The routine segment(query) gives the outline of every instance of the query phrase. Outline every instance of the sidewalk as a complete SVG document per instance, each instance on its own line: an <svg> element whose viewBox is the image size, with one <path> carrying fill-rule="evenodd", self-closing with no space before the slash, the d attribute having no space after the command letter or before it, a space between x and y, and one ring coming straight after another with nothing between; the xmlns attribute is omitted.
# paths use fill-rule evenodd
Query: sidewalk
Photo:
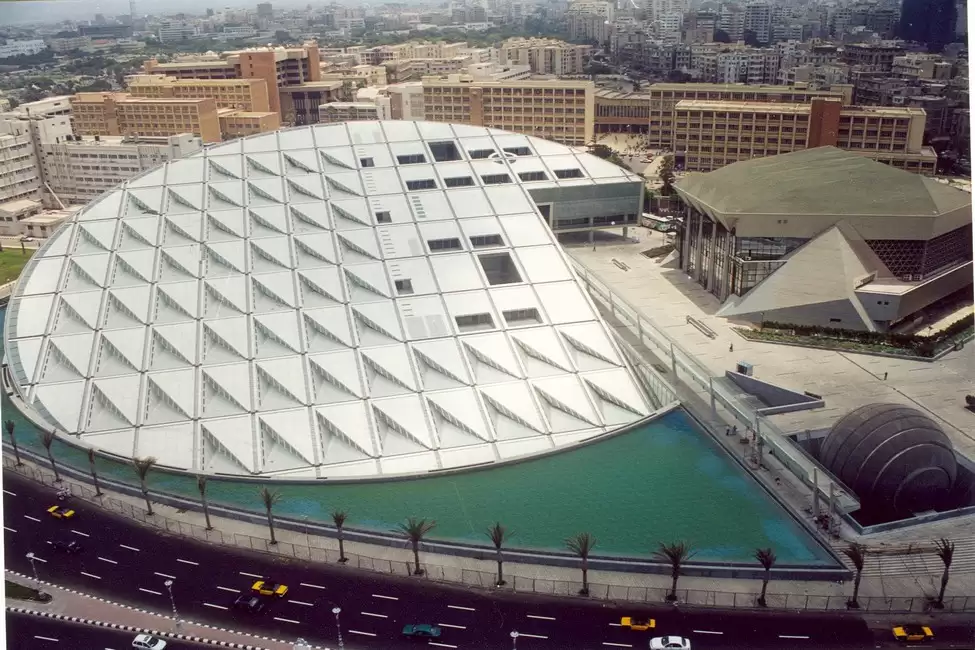
<svg viewBox="0 0 975 650"><path fill-rule="evenodd" d="M44 581L40 581L40 590L53 596L52 600L47 603L9 599L5 601L7 609L38 614L87 624L126 630L136 633L150 633L159 636L246 650L293 650L293 643L248 634L186 621L180 623L178 630L172 617L82 594ZM6 579L21 585L34 588L38 585L34 580L8 570L5 575Z"/></svg>

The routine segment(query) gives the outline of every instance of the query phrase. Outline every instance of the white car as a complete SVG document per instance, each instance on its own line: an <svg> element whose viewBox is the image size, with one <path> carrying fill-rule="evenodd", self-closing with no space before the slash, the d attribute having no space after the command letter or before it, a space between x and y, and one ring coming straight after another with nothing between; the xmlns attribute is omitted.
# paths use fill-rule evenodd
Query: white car
<svg viewBox="0 0 975 650"><path fill-rule="evenodd" d="M138 634L132 642L132 647L141 650L164 650L167 644L163 639L145 634Z"/></svg>
<svg viewBox="0 0 975 650"><path fill-rule="evenodd" d="M691 640L678 636L666 636L664 637L658 637L651 639L649 646L650 650L691 650Z"/></svg>

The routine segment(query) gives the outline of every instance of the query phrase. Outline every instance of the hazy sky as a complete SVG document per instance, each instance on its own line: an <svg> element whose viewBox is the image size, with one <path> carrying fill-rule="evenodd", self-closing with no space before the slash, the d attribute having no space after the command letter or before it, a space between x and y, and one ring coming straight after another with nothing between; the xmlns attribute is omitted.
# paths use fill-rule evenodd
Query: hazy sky
<svg viewBox="0 0 975 650"><path fill-rule="evenodd" d="M129 10L128 0L30 0L17 2L0 2L0 25L11 25L32 22L63 20L80 20L93 19L96 13L102 13L107 17L112 15L127 14ZM206 8L220 9L226 7L246 7L256 9L259 0L136 0L136 14L154 13L158 14L182 12L204 14ZM285 8L307 5L309 0L270 0L274 6ZM323 4L319 1L313 5Z"/></svg>

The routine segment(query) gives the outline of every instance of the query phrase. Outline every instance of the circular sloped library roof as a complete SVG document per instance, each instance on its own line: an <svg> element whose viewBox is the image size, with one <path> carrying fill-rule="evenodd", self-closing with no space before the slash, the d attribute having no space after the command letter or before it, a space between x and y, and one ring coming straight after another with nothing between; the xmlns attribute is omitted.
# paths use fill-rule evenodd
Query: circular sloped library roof
<svg viewBox="0 0 975 650"><path fill-rule="evenodd" d="M169 468L287 479L368 477L409 474L501 461L574 444L648 416L650 404L527 191L630 180L617 166L551 142L480 127L394 120L300 127L221 144L141 174L81 210L43 246L25 269L9 306L4 344L15 388L39 418L108 454L124 457L152 456Z"/></svg>

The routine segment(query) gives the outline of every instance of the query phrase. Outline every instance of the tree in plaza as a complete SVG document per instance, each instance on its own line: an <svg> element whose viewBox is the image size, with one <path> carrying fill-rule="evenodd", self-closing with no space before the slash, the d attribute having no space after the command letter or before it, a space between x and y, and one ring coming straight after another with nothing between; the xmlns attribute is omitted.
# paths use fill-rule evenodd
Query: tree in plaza
<svg viewBox="0 0 975 650"><path fill-rule="evenodd" d="M502 586L506 583L503 577L503 557L502 550L503 544L514 534L499 523L501 522L497 522L485 532L495 547L497 552L497 557L498 573L496 586Z"/></svg>
<svg viewBox="0 0 975 650"><path fill-rule="evenodd" d="M148 457L134 458L132 462L135 471L139 478L141 490L147 506L147 512L150 516L154 514L152 509L147 482L149 473L158 460L154 457Z"/></svg>
<svg viewBox="0 0 975 650"><path fill-rule="evenodd" d="M569 550L581 559L582 583L582 588L579 593L581 595L589 595L588 575L588 559L597 542L596 538L588 532L581 532L565 540L565 544L568 550Z"/></svg>
<svg viewBox="0 0 975 650"><path fill-rule="evenodd" d="M670 593L666 596L668 601L677 601L677 596L676 592L678 580L681 574L683 564L693 556L694 552L689 545L682 541L669 544L659 543L659 549L654 552L655 559L669 564L671 568L672 586Z"/></svg>
<svg viewBox="0 0 975 650"><path fill-rule="evenodd" d="M660 164L658 171L658 176L662 183L661 194L667 196L671 195L673 183L675 179L674 169L675 163L673 154L666 154Z"/></svg>
<svg viewBox="0 0 975 650"><path fill-rule="evenodd" d="M197 475L197 486L201 497L201 501L205 518L206 530L212 530L212 526L210 520L208 508L207 489L208 478L203 475Z"/></svg>
<svg viewBox="0 0 975 650"><path fill-rule="evenodd" d="M414 563L415 565L413 575L423 575L423 571L420 566L419 559L419 545L428 533L436 527L436 522L423 519L417 519L414 517L409 517L406 522L398 524L394 532L399 532L411 545L414 556Z"/></svg>
<svg viewBox="0 0 975 650"><path fill-rule="evenodd" d="M952 563L955 550L955 544L944 537L936 541L936 554L945 566L941 580L941 585L935 605L941 609L943 606L943 601L946 588L949 578L950 567Z"/></svg>
<svg viewBox="0 0 975 650"><path fill-rule="evenodd" d="M96 468L96 455L94 447L89 447L86 451L90 467L90 470L96 492L96 496L102 496L102 492L100 489Z"/></svg>
<svg viewBox="0 0 975 650"><path fill-rule="evenodd" d="M276 545L277 541L275 537L274 527L273 512L272 512L274 505L280 501L282 495L278 492L270 489L266 486L261 486L259 493L266 511L266 515L270 533L270 544Z"/></svg>
<svg viewBox="0 0 975 650"><path fill-rule="evenodd" d="M842 549L842 551L854 566L855 570L854 590L852 596L847 602L847 607L851 609L859 609L859 604L857 599L867 551L865 546L855 543L850 543L848 547Z"/></svg>
<svg viewBox="0 0 975 650"><path fill-rule="evenodd" d="M776 555L771 548L756 549L754 556L755 558L763 568L765 572L762 585L761 593L758 600L758 604L762 607L766 607L766 592L768 584L771 578L771 570L777 559Z"/></svg>
<svg viewBox="0 0 975 650"><path fill-rule="evenodd" d="M338 562L343 563L348 561L344 554L344 538L343 533L344 529L344 525L348 517L348 512L342 509L337 509L331 512L332 519L337 531L337 537L339 545L340 557Z"/></svg>
<svg viewBox="0 0 975 650"><path fill-rule="evenodd" d="M23 465L20 459L19 450L14 432L15 428L15 421L9 419L4 422L4 426L12 445L14 451L16 466L19 467Z"/></svg>
<svg viewBox="0 0 975 650"><path fill-rule="evenodd" d="M52 449L53 442L56 440L56 434L52 431L43 430L39 432L40 440L47 452L48 458L55 476L55 482L61 482L61 480L53 454Z"/></svg>

